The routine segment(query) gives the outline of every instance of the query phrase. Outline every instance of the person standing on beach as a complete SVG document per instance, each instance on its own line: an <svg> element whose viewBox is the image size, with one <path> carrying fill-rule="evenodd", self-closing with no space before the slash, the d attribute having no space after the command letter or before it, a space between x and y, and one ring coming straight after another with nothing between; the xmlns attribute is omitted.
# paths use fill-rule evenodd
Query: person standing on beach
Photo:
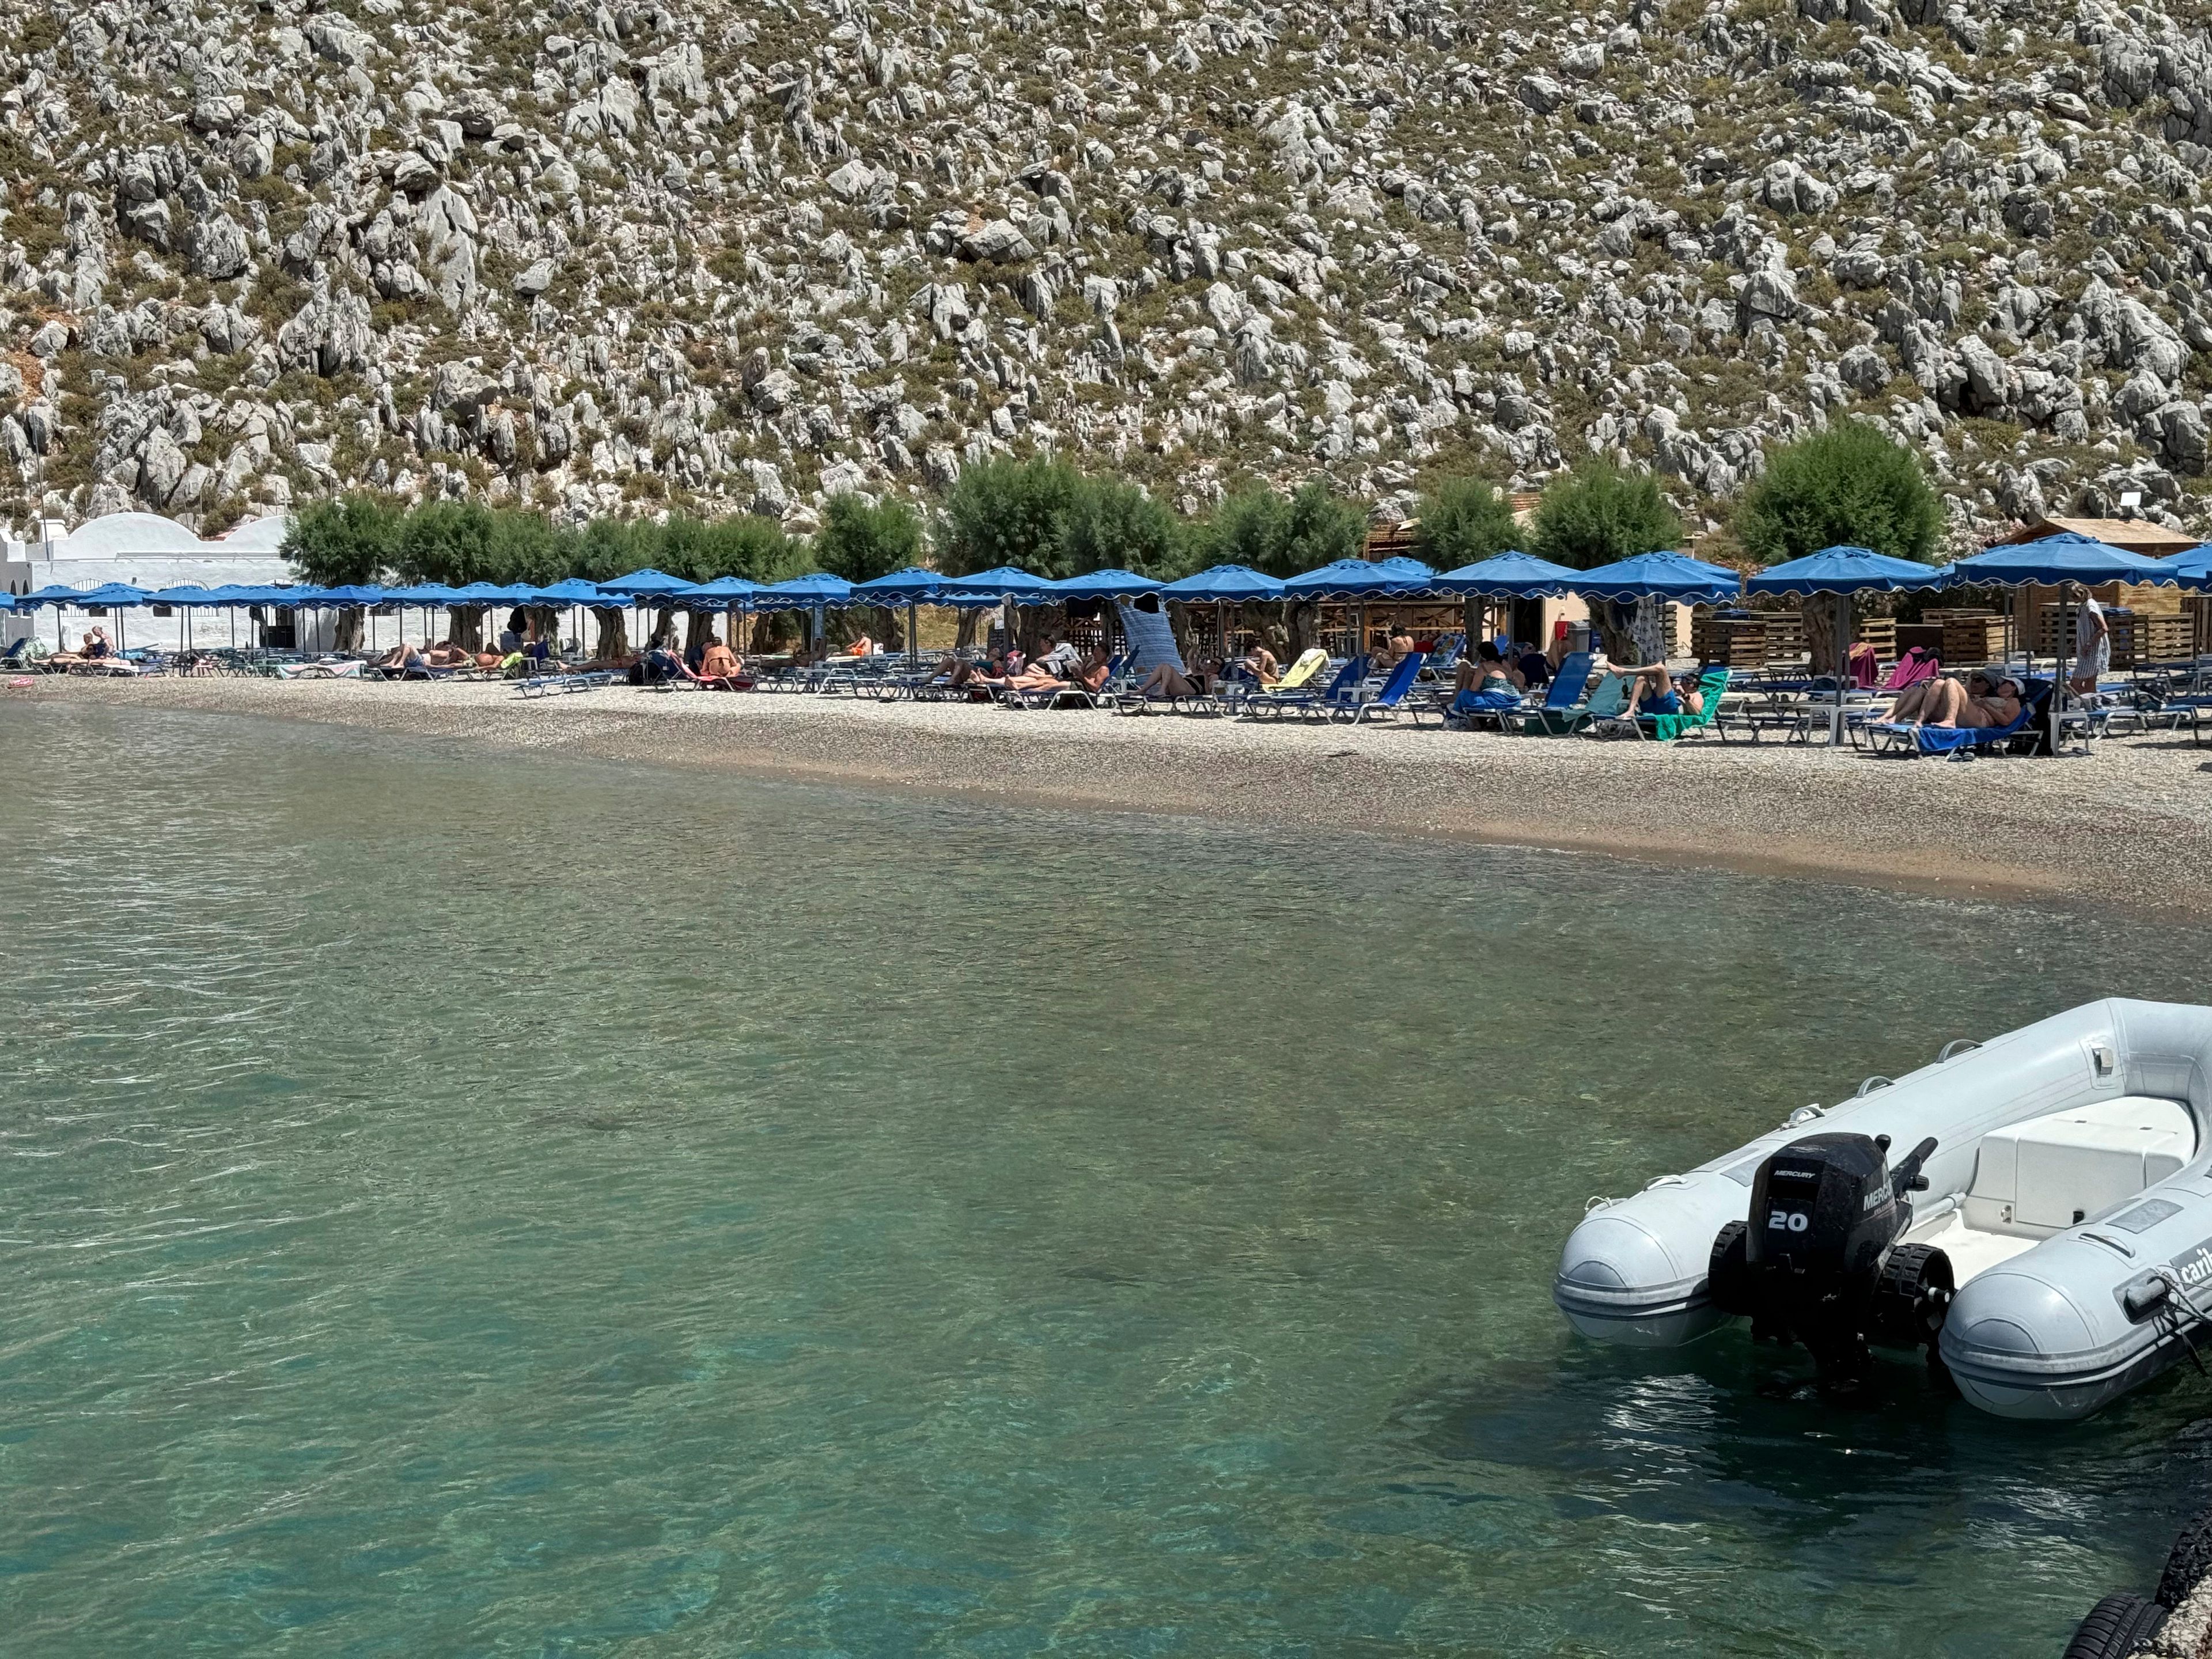
<svg viewBox="0 0 2212 1659"><path fill-rule="evenodd" d="M2109 624L2100 603L2092 596L2087 596L2076 615L2075 635L2075 664L2068 683L2075 692L2084 694L2094 691L2102 675L2109 672L2111 645Z"/></svg>

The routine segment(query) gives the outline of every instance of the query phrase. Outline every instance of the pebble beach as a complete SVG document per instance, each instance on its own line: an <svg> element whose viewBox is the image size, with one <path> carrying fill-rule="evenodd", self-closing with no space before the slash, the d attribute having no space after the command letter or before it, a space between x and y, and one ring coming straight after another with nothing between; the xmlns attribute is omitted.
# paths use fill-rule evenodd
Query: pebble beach
<svg viewBox="0 0 2212 1659"><path fill-rule="evenodd" d="M2154 912L2212 912L2212 887L2197 873L2212 863L2212 752L2179 732L2101 740L2080 759L1983 759L1966 765L1741 741L1672 745L1495 737L1407 724L1346 726L1157 714L1144 716L788 695L659 694L624 687L526 701L509 684L53 678L0 693L0 706L51 700L334 724L408 736L735 774L776 775L1081 809L1167 813L1348 832L1459 839L1966 896L2041 898Z"/></svg>

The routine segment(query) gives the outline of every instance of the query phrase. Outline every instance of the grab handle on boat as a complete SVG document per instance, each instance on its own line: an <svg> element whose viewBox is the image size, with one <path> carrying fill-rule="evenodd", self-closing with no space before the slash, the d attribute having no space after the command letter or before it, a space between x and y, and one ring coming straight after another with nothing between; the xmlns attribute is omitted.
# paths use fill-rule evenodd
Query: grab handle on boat
<svg viewBox="0 0 2212 1659"><path fill-rule="evenodd" d="M1863 1097L1879 1089L1892 1086L1893 1079L1885 1076L1873 1075L1863 1079L1856 1091L1854 1098Z"/></svg>
<svg viewBox="0 0 2212 1659"><path fill-rule="evenodd" d="M1793 1111L1784 1121L1784 1129L1793 1129L1818 1120L1825 1115L1825 1109L1817 1103L1809 1103L1804 1107Z"/></svg>
<svg viewBox="0 0 2212 1659"><path fill-rule="evenodd" d="M1938 1054L1937 1060L1938 1064L1947 1061L1956 1054L1978 1048L1983 1045L1979 1040L1960 1038L1947 1042Z"/></svg>
<svg viewBox="0 0 2212 1659"><path fill-rule="evenodd" d="M2124 1310L2131 1322L2141 1323L2166 1304L2172 1287L2167 1279L2152 1273L2128 1285L2122 1295Z"/></svg>
<svg viewBox="0 0 2212 1659"><path fill-rule="evenodd" d="M1605 1207L1608 1207L1618 1201L1610 1197L1602 1195L1592 1195L1586 1201L1584 1214L1588 1215Z"/></svg>

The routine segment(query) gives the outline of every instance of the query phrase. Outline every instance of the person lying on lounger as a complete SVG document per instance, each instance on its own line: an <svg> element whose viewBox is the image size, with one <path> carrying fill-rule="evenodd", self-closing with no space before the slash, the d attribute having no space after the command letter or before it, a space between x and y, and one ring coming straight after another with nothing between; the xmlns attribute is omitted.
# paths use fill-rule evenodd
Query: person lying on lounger
<svg viewBox="0 0 2212 1659"><path fill-rule="evenodd" d="M425 665L424 656L417 647L403 641L371 663L371 667L380 672L404 673L422 669Z"/></svg>
<svg viewBox="0 0 2212 1659"><path fill-rule="evenodd" d="M1621 711L1624 718L1648 715L1700 714L1703 708L1703 694L1694 676L1686 676L1678 686L1665 662L1615 668L1613 672L1631 681L1628 697Z"/></svg>
<svg viewBox="0 0 2212 1659"><path fill-rule="evenodd" d="M994 650L984 663L978 664L967 662L949 655L939 662L939 675L950 689L961 690L974 686L1003 686L1010 677L1006 654L1001 650Z"/></svg>
<svg viewBox="0 0 2212 1659"><path fill-rule="evenodd" d="M1190 671L1176 663L1161 663L1150 673L1139 689L1143 696L1182 700L1210 695L1212 685L1218 682L1220 664L1216 660L1208 659Z"/></svg>
<svg viewBox="0 0 2212 1659"><path fill-rule="evenodd" d="M1049 665L1055 660L1055 653L1048 653L1030 667L1007 676L1003 684L1006 689L1018 691L1071 690L1080 688L1095 693L1103 685L1108 676L1109 659L1103 651L1096 651L1087 656L1075 658L1064 676L1053 672Z"/></svg>
<svg viewBox="0 0 2212 1659"><path fill-rule="evenodd" d="M1995 680L1978 671L1963 682L1942 677L1906 688L1885 717L1889 723L1943 727L1995 728L2011 725L2021 713L2021 688L2017 681L2002 676Z"/></svg>

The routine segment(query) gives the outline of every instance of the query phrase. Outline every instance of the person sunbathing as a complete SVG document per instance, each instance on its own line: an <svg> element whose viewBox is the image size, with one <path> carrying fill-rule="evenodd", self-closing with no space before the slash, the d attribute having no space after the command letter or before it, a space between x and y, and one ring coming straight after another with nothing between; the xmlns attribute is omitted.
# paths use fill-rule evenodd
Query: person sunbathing
<svg viewBox="0 0 2212 1659"><path fill-rule="evenodd" d="M866 657L874 654L876 648L875 643L870 636L863 634L855 640L844 654L856 658Z"/></svg>
<svg viewBox="0 0 2212 1659"><path fill-rule="evenodd" d="M1454 709L1460 711L1517 708L1522 697L1516 671L1506 663L1496 643L1486 641L1478 644L1474 656L1462 660L1457 672Z"/></svg>
<svg viewBox="0 0 2212 1659"><path fill-rule="evenodd" d="M1992 682L1988 676L1977 672L1964 683L1943 677L1908 688L1896 701L1886 718L1889 723L1941 727L1987 729L2011 726L2022 712L2019 682L2002 677Z"/></svg>
<svg viewBox="0 0 2212 1659"><path fill-rule="evenodd" d="M1628 696L1621 712L1624 718L1632 719L1639 714L1656 715L1695 714L1702 712L1704 697L1693 677L1685 677L1679 688L1664 661L1648 665L1616 667L1614 673L1631 681Z"/></svg>
<svg viewBox="0 0 2212 1659"><path fill-rule="evenodd" d="M1478 694L1494 692L1510 694L1516 702L1526 682L1517 666L1508 663L1495 641L1480 641L1473 656L1463 658L1455 669L1455 694L1472 692Z"/></svg>
<svg viewBox="0 0 2212 1659"><path fill-rule="evenodd" d="M1243 659L1243 668L1262 689L1278 684L1281 678L1280 665L1273 654L1263 645L1256 641L1249 647Z"/></svg>
<svg viewBox="0 0 2212 1659"><path fill-rule="evenodd" d="M1139 695L1146 698L1159 697L1175 701L1195 698L1203 695L1200 688L1177 663L1162 663L1154 668L1139 687Z"/></svg>
<svg viewBox="0 0 2212 1659"><path fill-rule="evenodd" d="M718 641L709 641L704 650L697 670L690 678L710 689L735 692L751 690L755 683L752 678L744 675L743 659L736 655L728 646Z"/></svg>

